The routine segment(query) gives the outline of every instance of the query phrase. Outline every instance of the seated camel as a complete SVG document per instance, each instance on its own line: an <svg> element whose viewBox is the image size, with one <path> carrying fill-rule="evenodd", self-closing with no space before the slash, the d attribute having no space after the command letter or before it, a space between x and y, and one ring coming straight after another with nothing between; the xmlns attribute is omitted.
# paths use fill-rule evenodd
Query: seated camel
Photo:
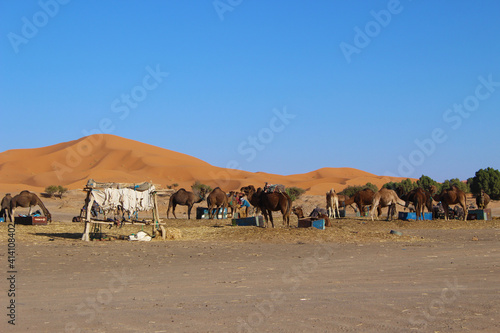
<svg viewBox="0 0 500 333"><path fill-rule="evenodd" d="M308 218L305 218L302 207L298 206L299 207L294 207L292 208L292 212L297 216L300 221L314 221L322 219L326 220L325 221L325 227L330 227L332 226L330 221L328 215L324 214L319 214L315 216L317 217L312 217L312 212Z"/></svg>

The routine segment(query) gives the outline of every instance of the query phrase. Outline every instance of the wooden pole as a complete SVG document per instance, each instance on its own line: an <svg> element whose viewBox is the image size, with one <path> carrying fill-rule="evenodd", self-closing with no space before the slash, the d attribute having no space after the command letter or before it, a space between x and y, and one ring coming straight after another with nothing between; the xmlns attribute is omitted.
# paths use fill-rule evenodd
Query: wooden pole
<svg viewBox="0 0 500 333"><path fill-rule="evenodd" d="M86 202L87 202L86 213L85 225L84 232L82 236L82 240L85 241L89 241L90 224L92 223L91 220L91 211L93 204L95 200L93 196L91 195L91 191L89 191L87 195Z"/></svg>

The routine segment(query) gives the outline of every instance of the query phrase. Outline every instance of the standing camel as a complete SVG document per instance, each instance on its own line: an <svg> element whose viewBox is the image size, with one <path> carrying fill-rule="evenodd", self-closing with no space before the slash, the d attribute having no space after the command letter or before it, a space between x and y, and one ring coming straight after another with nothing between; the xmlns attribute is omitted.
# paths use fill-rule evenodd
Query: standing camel
<svg viewBox="0 0 500 333"><path fill-rule="evenodd" d="M289 228L290 224L290 215L292 206L292 202L290 198L287 193L278 192L268 193L264 193L260 187L256 192L254 185L248 185L250 186L240 188L242 192L245 193L251 204L255 206L260 208L263 213L266 223L267 228L270 219L273 229L274 227L274 223L272 213L274 211L281 211L283 218L283 224L286 224Z"/></svg>
<svg viewBox="0 0 500 333"><path fill-rule="evenodd" d="M0 217L2 216L5 217L5 223L7 220L7 216L9 219L12 223L11 204L12 197L10 193L7 193L4 197L1 202Z"/></svg>
<svg viewBox="0 0 500 333"><path fill-rule="evenodd" d="M17 207L25 207L23 208L29 207L29 211L28 215L31 215L32 207L39 206L42 210L47 219L48 222L51 222L51 215L39 197L35 194L26 190L24 190L17 195L12 198L11 203L11 212L12 216L15 216L15 211Z"/></svg>
<svg viewBox="0 0 500 333"><path fill-rule="evenodd" d="M355 203L357 206L361 215L364 211L364 207L368 205L372 205L373 198L375 194L375 192L369 188L364 189L357 192L350 198L345 201L345 206L351 205ZM382 215L381 214L381 208L379 207L377 208L378 216Z"/></svg>
<svg viewBox="0 0 500 333"><path fill-rule="evenodd" d="M336 217L340 218L339 207L339 200L338 196L333 188L328 192L326 194L326 206L328 213L328 217L331 217L336 218Z"/></svg>
<svg viewBox="0 0 500 333"><path fill-rule="evenodd" d="M476 198L476 203L479 209L486 209L490 201L490 197L482 188L479 194ZM2 206L3 208L3 205Z"/></svg>
<svg viewBox="0 0 500 333"><path fill-rule="evenodd" d="M215 214L218 220L219 215L218 213L220 208L222 208L222 214L224 214L224 208L225 210L228 206L228 198L225 192L220 189L220 187L217 187L208 195L207 200L208 210L209 214L209 218L212 219L214 218L214 211L215 209Z"/></svg>
<svg viewBox="0 0 500 333"><path fill-rule="evenodd" d="M432 208L432 202L433 200L432 195L430 192L419 187L405 194L402 194L403 192L402 188L398 188L398 193L400 198L406 202L406 208L411 203L413 203L416 213L416 219L419 220L419 219L423 220L424 209L427 208L428 211L432 213L433 209Z"/></svg>
<svg viewBox="0 0 500 333"><path fill-rule="evenodd" d="M387 220L392 219L392 217L396 211L396 204L406 207L405 201L399 198L395 191L385 188L383 188L374 195L370 212L370 215L373 222L374 218L375 209L379 207L388 207L388 213Z"/></svg>
<svg viewBox="0 0 500 333"><path fill-rule="evenodd" d="M259 215L261 210L260 208L261 200L260 192L262 192L261 188L257 191L253 185L248 185L250 186L243 187L239 190L242 192L246 195L247 198L249 203L255 208L255 215Z"/></svg>
<svg viewBox="0 0 500 333"><path fill-rule="evenodd" d="M451 189L444 189L439 195L435 195L434 198L435 201L441 202L445 213L445 220L448 220L449 206L459 204L462 208L464 212L464 221L466 221L468 212L466 198L466 194L456 186L452 185Z"/></svg>
<svg viewBox="0 0 500 333"><path fill-rule="evenodd" d="M176 218L175 209L177 205L181 205L188 206L188 219L190 219L191 210L194 204L203 201L205 198L206 193L205 189L201 189L199 192L195 193L187 191L183 188L181 188L170 197L167 212L167 218L169 218L169 214L171 207L174 218Z"/></svg>

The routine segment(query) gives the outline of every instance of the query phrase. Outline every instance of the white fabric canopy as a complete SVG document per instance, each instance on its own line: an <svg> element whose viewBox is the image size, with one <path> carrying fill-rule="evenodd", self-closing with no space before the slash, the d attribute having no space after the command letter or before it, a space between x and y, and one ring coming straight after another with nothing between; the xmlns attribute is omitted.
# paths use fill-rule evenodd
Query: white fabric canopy
<svg viewBox="0 0 500 333"><path fill-rule="evenodd" d="M130 212L150 210L154 208L154 201L151 193L155 191L155 186L151 186L147 191L137 191L133 189L126 188L120 189L113 188L97 189L92 189L91 194L95 200L105 211L117 208L117 206L122 206L124 210Z"/></svg>

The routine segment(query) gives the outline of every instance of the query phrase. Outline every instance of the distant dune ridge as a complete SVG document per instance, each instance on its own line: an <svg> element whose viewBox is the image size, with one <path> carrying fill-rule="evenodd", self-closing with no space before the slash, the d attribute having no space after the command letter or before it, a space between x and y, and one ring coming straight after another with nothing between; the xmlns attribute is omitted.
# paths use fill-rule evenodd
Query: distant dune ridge
<svg viewBox="0 0 500 333"><path fill-rule="evenodd" d="M391 181L399 181L403 178L380 176L352 168L323 168L306 173L284 176L260 172L255 173L217 167L191 156L132 140L108 134L99 134L42 148L10 150L0 153L0 191L15 193L25 189L39 191L50 185L61 185L71 189L82 189L89 178L105 182L136 182L151 181L164 187L175 183L187 189L196 181L215 187L220 186L224 191L235 190L247 185L263 186L265 182L283 184L287 186L296 186L307 190L308 195L322 195L332 188L338 192L350 185L363 185L370 182L380 187L385 183Z"/></svg>

